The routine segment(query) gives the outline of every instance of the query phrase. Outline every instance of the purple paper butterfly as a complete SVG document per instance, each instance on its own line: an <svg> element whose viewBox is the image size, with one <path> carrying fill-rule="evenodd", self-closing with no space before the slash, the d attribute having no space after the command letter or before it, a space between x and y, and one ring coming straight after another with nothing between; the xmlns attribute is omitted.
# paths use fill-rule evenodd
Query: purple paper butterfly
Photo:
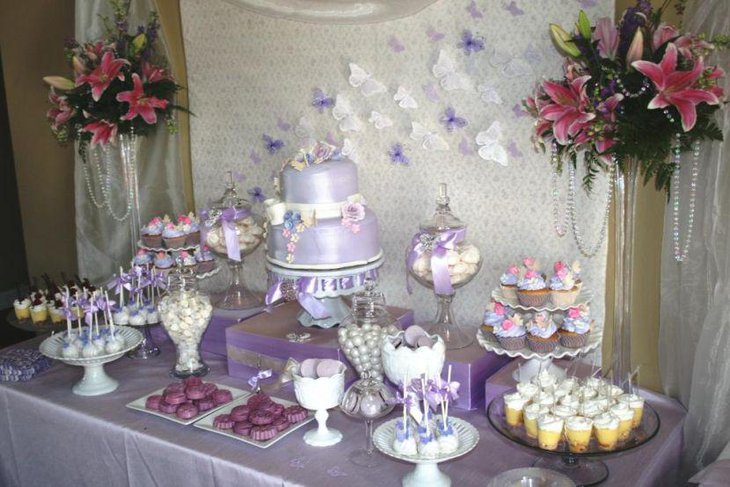
<svg viewBox="0 0 730 487"><path fill-rule="evenodd" d="M292 125L288 123L280 117L278 117L277 120L277 126L280 130L285 131L285 132L290 130L291 126Z"/></svg>
<svg viewBox="0 0 730 487"><path fill-rule="evenodd" d="M265 194L263 192L261 187L257 186L256 186L247 190L247 192L251 198L254 202L259 203L263 202L266 198Z"/></svg>
<svg viewBox="0 0 730 487"><path fill-rule="evenodd" d="M391 36L388 41L389 46L393 52L399 53L405 50L405 46L402 43L397 37L393 36Z"/></svg>
<svg viewBox="0 0 730 487"><path fill-rule="evenodd" d="M524 11L518 7L516 1L512 0L509 4L504 6L504 8L508 11L509 11L512 16L517 16L524 15Z"/></svg>
<svg viewBox="0 0 730 487"><path fill-rule="evenodd" d="M515 158L522 158L523 154L519 149L517 145L514 141L511 141L507 149L510 155Z"/></svg>
<svg viewBox="0 0 730 487"><path fill-rule="evenodd" d="M394 164L408 165L410 161L408 157L406 156L404 146L400 143L393 144L388 152L391 162Z"/></svg>
<svg viewBox="0 0 730 487"><path fill-rule="evenodd" d="M262 160L258 153L253 149L251 149L249 153L249 157L252 163L256 165L260 164Z"/></svg>
<svg viewBox="0 0 730 487"><path fill-rule="evenodd" d="M512 108L513 113L515 117L520 118L528 116L528 114L520 104L515 104Z"/></svg>
<svg viewBox="0 0 730 487"><path fill-rule="evenodd" d="M324 92L319 88L314 88L312 98L311 105L317 109L321 115L325 110L334 106L334 98L326 96Z"/></svg>
<svg viewBox="0 0 730 487"><path fill-rule="evenodd" d="M471 156L475 154L475 153L472 147L468 138L464 136L464 138L463 136L459 145L459 151L462 155L467 156Z"/></svg>
<svg viewBox="0 0 730 487"><path fill-rule="evenodd" d="M421 86L427 99L432 102L435 103L440 101L440 96L436 88L436 87L433 83L429 83L429 84Z"/></svg>
<svg viewBox="0 0 730 487"><path fill-rule="evenodd" d="M242 173L234 170L233 172L232 170L232 175L235 180L239 182L242 182L246 180L246 176Z"/></svg>
<svg viewBox="0 0 730 487"><path fill-rule="evenodd" d="M483 14L478 8L476 4L475 0L472 0L468 6L467 5L467 10L472 18L475 19L479 19L483 18Z"/></svg>
<svg viewBox="0 0 730 487"><path fill-rule="evenodd" d="M464 50L465 54L469 55L483 50L485 46L484 43L484 39L478 36L474 36L470 30L464 30L461 37L461 41L456 46Z"/></svg>
<svg viewBox="0 0 730 487"><path fill-rule="evenodd" d="M267 150L269 154L274 154L280 150L285 145L283 141L279 139L275 139L270 136L266 134L262 134L262 139L264 142L264 146L266 150Z"/></svg>
<svg viewBox="0 0 730 487"><path fill-rule="evenodd" d="M468 122L465 118L457 116L453 107L450 106L446 108L444 113L440 119L440 121L445 127L449 132L453 132L455 128L462 128L468 125Z"/></svg>
<svg viewBox="0 0 730 487"><path fill-rule="evenodd" d="M433 26L429 26L428 30L427 28L426 34L432 42L437 42L441 40L445 37L445 34L441 32L435 30Z"/></svg>

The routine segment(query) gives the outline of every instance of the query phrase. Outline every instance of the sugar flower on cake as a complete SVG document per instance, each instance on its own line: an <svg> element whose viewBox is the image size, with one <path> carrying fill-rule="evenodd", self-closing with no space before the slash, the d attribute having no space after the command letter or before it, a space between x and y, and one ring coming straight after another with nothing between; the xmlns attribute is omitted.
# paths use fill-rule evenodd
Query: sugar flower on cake
<svg viewBox="0 0 730 487"><path fill-rule="evenodd" d="M523 265L526 269L531 270L535 270L535 271L539 270L539 261L536 259L532 257L526 257L524 258L523 259Z"/></svg>
<svg viewBox="0 0 730 487"><path fill-rule="evenodd" d="M541 311L534 314L533 318L530 321L528 327L529 334L542 338L547 338L556 333L557 327L553 321L549 313L545 311Z"/></svg>
<svg viewBox="0 0 730 487"><path fill-rule="evenodd" d="M573 333L583 334L589 332L591 323L590 314L590 308L586 305L580 305L568 309L562 324L562 328Z"/></svg>
<svg viewBox="0 0 730 487"><path fill-rule="evenodd" d="M362 221L365 217L365 209L362 203L358 202L345 202L341 208L342 219L341 221L342 225L350 229L354 233L359 233L360 227L356 222Z"/></svg>
<svg viewBox="0 0 730 487"><path fill-rule="evenodd" d="M538 290L545 289L546 285L545 281L543 277L538 271L534 270L527 270L524 274L522 278L518 282L518 288L525 290Z"/></svg>
<svg viewBox="0 0 730 487"><path fill-rule="evenodd" d="M549 284L549 288L553 290L572 290L575 286L575 280L573 274L567 265L561 261L557 261L554 266L555 273L550 279Z"/></svg>
<svg viewBox="0 0 730 487"><path fill-rule="evenodd" d="M484 324L495 326L499 324L503 321L508 318L512 312L511 308L500 303L496 301L492 300L487 306L485 311L484 320Z"/></svg>
<svg viewBox="0 0 730 487"><path fill-rule="evenodd" d="M514 264L511 264L506 270L500 277L500 284L507 286L516 286L518 282L520 272L518 267Z"/></svg>
<svg viewBox="0 0 730 487"><path fill-rule="evenodd" d="M283 224L285 229L292 231L292 230L296 230L297 226L301 223L301 216L299 212L287 211L284 216L284 222Z"/></svg>

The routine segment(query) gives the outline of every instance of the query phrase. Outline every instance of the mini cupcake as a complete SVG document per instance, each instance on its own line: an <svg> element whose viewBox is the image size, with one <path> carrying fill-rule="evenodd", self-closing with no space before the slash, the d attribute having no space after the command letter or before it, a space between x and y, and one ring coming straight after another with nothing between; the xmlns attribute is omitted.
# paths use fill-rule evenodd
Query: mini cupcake
<svg viewBox="0 0 730 487"><path fill-rule="evenodd" d="M166 247L171 249L183 247L185 244L186 238L185 234L181 228L172 223L167 223L162 233L162 237Z"/></svg>
<svg viewBox="0 0 730 487"><path fill-rule="evenodd" d="M45 302L38 298L37 298L31 303L30 310L30 316L33 323L37 324L47 320L49 315L48 314L48 308Z"/></svg>
<svg viewBox="0 0 730 487"><path fill-rule="evenodd" d="M586 346L588 339L588 333L591 328L591 322L589 314L589 307L585 305L568 308L559 331L560 344L568 348L580 348Z"/></svg>
<svg viewBox="0 0 730 487"><path fill-rule="evenodd" d="M155 256L154 260L154 264L157 269L163 271L168 271L174 264L173 258L165 252L158 252Z"/></svg>
<svg viewBox="0 0 730 487"><path fill-rule="evenodd" d="M215 259L212 253L207 246L203 245L195 254L195 258L199 264L197 269L199 273L204 273L209 272L213 270L215 266Z"/></svg>
<svg viewBox="0 0 730 487"><path fill-rule="evenodd" d="M25 320L30 319L30 312L31 300L27 298L21 299L23 300L16 299L13 304L16 317L19 320Z"/></svg>
<svg viewBox="0 0 730 487"><path fill-rule="evenodd" d="M158 248L162 246L162 235L164 228L164 223L159 217L155 217L142 228L141 233L142 242L145 246Z"/></svg>
<svg viewBox="0 0 730 487"><path fill-rule="evenodd" d="M136 266L149 267L153 262L153 254L143 249L139 249L136 254L133 260L133 264Z"/></svg>
<svg viewBox="0 0 730 487"><path fill-rule="evenodd" d="M518 350L525 347L526 330L521 316L517 314L502 321L499 325L494 326L493 332L502 347L506 350Z"/></svg>
<svg viewBox="0 0 730 487"><path fill-rule="evenodd" d="M535 260L531 258L524 258L525 267L520 274L522 275L517 284L517 298L521 305L534 308L541 307L545 305L549 297L549 292L544 278L537 269L537 264Z"/></svg>
<svg viewBox="0 0 730 487"><path fill-rule="evenodd" d="M562 308L572 305L575 301L579 293L579 289L575 284L573 274L565 263L561 261L557 261L554 265L554 274L549 281L548 286L550 290L550 300L556 306Z"/></svg>
<svg viewBox="0 0 730 487"><path fill-rule="evenodd" d="M186 236L186 245L192 246L200 244L200 228L199 217L198 219L192 211L187 215L178 215L178 224L182 229Z"/></svg>
<svg viewBox="0 0 730 487"><path fill-rule="evenodd" d="M186 251L182 251L177 254L175 261L179 263L182 267L194 270L197 268L197 261L193 255Z"/></svg>
<svg viewBox="0 0 730 487"><path fill-rule="evenodd" d="M519 278L519 270L516 265L512 264L507 269L500 277L500 287L503 295L506 299L513 300L517 300L517 285Z"/></svg>
<svg viewBox="0 0 730 487"><path fill-rule="evenodd" d="M493 332L495 326L498 326L509 316L511 309L498 302L492 300L487 306L485 311L483 324L481 328L488 339L496 341L497 339Z"/></svg>
<svg viewBox="0 0 730 487"><path fill-rule="evenodd" d="M527 340L529 348L534 351L540 353L550 353L555 349L559 341L559 336L557 332L557 327L550 317L549 313L543 311L534 314L528 325L527 329L528 333Z"/></svg>

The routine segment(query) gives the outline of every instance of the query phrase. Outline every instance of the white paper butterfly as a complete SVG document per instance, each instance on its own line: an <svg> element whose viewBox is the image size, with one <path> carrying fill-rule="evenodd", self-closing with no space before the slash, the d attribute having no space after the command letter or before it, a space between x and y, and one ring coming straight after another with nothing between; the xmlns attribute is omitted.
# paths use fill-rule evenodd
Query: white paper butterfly
<svg viewBox="0 0 730 487"><path fill-rule="evenodd" d="M389 127L393 125L393 121L386 115L380 113L376 111L371 111L370 117L368 121L374 125L376 129L381 130L384 128Z"/></svg>
<svg viewBox="0 0 730 487"><path fill-rule="evenodd" d="M411 92L402 86L399 86L397 91L394 96L394 100L399 103L398 104L401 108L410 109L417 109L419 106L417 102L411 94Z"/></svg>
<svg viewBox="0 0 730 487"><path fill-rule="evenodd" d="M449 145L441 136L429 130L423 125L417 122L412 122L412 131L409 138L420 142L422 148L428 151L445 151L449 150Z"/></svg>
<svg viewBox="0 0 730 487"><path fill-rule="evenodd" d="M440 50L439 57L437 63L433 66L432 71L435 77L439 79L441 87L446 91L461 90L468 90L472 87L471 82L468 77L456 71L455 63L454 62L445 50Z"/></svg>
<svg viewBox="0 0 730 487"><path fill-rule="evenodd" d="M478 85L477 90L479 92L481 100L485 103L502 104L502 100L499 94L494 85L488 82Z"/></svg>
<svg viewBox="0 0 730 487"><path fill-rule="evenodd" d="M353 110L348 100L342 95L338 94L336 97L336 103L332 110L332 115L339 123L339 129L344 132L357 131L361 131L361 122Z"/></svg>
<svg viewBox="0 0 730 487"><path fill-rule="evenodd" d="M341 154L356 163L360 163L360 159L357 148L352 141L348 138L344 138L341 150Z"/></svg>
<svg viewBox="0 0 730 487"><path fill-rule="evenodd" d="M382 83L372 78L372 75L356 64L349 63L350 73L348 80L351 85L356 88L360 88L362 94L367 97L375 94L388 92L386 86Z"/></svg>
<svg viewBox="0 0 730 487"><path fill-rule="evenodd" d="M506 78L516 78L528 75L532 72L532 66L525 60L513 55L507 51L501 50L494 48L493 52L489 59L489 63L496 68L501 68L501 71Z"/></svg>
<svg viewBox="0 0 730 487"><path fill-rule="evenodd" d="M313 123L306 116L302 116L298 121L294 129L294 132L297 137L301 139L312 139L315 137L313 135L315 131Z"/></svg>
<svg viewBox="0 0 730 487"><path fill-rule="evenodd" d="M487 130L477 134L475 141L479 145L478 154L485 160L494 162L506 167L508 164L508 158L506 149L500 143L502 136L502 129L499 121L494 121Z"/></svg>

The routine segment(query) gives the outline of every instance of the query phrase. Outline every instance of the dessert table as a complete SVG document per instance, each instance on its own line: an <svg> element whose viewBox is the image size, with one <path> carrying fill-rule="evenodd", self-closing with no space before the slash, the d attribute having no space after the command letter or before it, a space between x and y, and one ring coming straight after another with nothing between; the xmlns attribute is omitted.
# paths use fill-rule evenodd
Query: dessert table
<svg viewBox="0 0 730 487"><path fill-rule="evenodd" d="M386 459L383 468L369 470L349 463L346 455L363 445L365 434L361 421L352 420L339 411L332 411L328 424L344 433L344 440L334 448L308 447L301 438L308 427L297 430L268 449L259 449L228 438L125 408L125 404L173 381L167 374L174 360L172 343L161 343L162 355L143 361L123 358L107 365L107 372L121 382L119 388L111 394L95 397L82 397L71 393L69 386L80 378L80 369L58 363L46 372L26 383L0 383L0 486L69 485L146 486L151 485L270 486L395 485L413 467L409 464ZM644 395L660 416L661 428L657 436L645 446L621 456L605 458L611 475L603 485L629 485L636 486L669 485L680 456L684 410L673 400L644 391ZM455 415L470 422L478 429L481 439L476 449L462 458L442 465L442 470L459 486L483 486L498 473L514 468L531 466L537 457L531 452L508 442L490 427L483 410L455 411ZM228 376L224 356L202 353L211 370L206 380L246 389L246 381ZM498 394L508 387L513 362L490 378L487 394ZM289 385L274 396L294 399ZM39 338L22 343L22 347L38 346Z"/></svg>

